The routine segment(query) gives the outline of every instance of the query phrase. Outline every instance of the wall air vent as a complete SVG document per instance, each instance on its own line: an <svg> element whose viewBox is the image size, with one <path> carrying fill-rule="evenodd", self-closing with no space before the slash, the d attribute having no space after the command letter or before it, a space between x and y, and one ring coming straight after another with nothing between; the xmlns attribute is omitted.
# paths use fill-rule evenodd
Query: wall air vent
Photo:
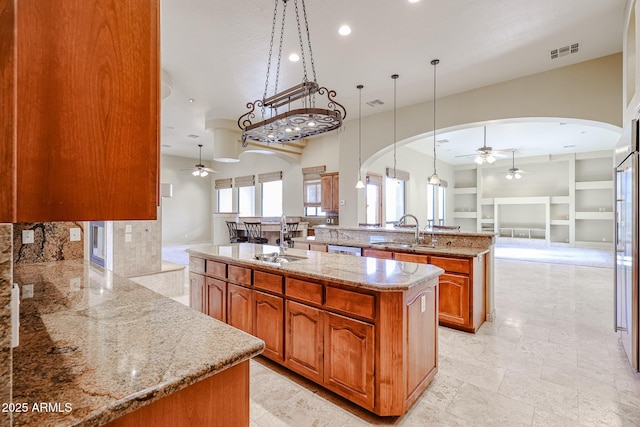
<svg viewBox="0 0 640 427"><path fill-rule="evenodd" d="M553 49L549 51L549 56L551 60L558 59L558 58L573 54L578 53L580 48L580 43L575 43L558 48Z"/></svg>
<svg viewBox="0 0 640 427"><path fill-rule="evenodd" d="M190 135L186 135L190 138L194 139L199 138L199 135L192 134L188 134Z"/></svg>
<svg viewBox="0 0 640 427"><path fill-rule="evenodd" d="M378 99L374 99L376 100L373 100L365 103L371 107L374 107L379 106L384 104L385 103Z"/></svg>

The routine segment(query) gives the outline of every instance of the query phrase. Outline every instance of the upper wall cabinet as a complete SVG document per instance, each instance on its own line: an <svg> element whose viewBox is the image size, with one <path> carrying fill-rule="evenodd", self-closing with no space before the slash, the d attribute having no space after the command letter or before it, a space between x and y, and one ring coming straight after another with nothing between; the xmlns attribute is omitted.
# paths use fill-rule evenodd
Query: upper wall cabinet
<svg viewBox="0 0 640 427"><path fill-rule="evenodd" d="M3 166L0 170L0 222L25 222L75 220L155 219L157 210L159 161L159 0L115 2L106 0L22 0L18 2L0 0L0 83L3 95L0 107L1 129L0 160Z"/></svg>

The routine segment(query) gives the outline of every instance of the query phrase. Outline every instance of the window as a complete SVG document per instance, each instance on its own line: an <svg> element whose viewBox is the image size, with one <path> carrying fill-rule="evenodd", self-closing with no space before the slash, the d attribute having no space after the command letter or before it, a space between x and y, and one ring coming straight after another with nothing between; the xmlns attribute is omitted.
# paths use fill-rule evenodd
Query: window
<svg viewBox="0 0 640 427"><path fill-rule="evenodd" d="M445 203L446 187L437 185L428 184L427 197L427 218L429 226L436 224L439 225L444 225L445 219L446 205Z"/></svg>
<svg viewBox="0 0 640 427"><path fill-rule="evenodd" d="M326 166L316 166L314 167L307 167L302 169L303 177L303 198L304 212L305 216L325 216L326 214L321 209L321 198L322 194L320 174L326 170Z"/></svg>
<svg viewBox="0 0 640 427"><path fill-rule="evenodd" d="M282 187L282 180L262 183L262 216L281 216L283 212Z"/></svg>
<svg viewBox="0 0 640 427"><path fill-rule="evenodd" d="M385 193L385 204L386 222L390 223L398 221L405 212L405 181L387 177L385 183L386 190Z"/></svg>
<svg viewBox="0 0 640 427"><path fill-rule="evenodd" d="M442 186L439 186L438 189L439 214L438 217L439 223L440 225L444 225L445 221L445 214L446 210L445 209L446 205L445 203L446 199L445 197L446 187Z"/></svg>
<svg viewBox="0 0 640 427"><path fill-rule="evenodd" d="M231 188L218 189L218 212L233 212L233 192Z"/></svg>
<svg viewBox="0 0 640 427"><path fill-rule="evenodd" d="M366 179L366 224L382 224L382 176L380 175L367 174Z"/></svg>
<svg viewBox="0 0 640 427"><path fill-rule="evenodd" d="M240 217L251 216L255 216L255 186L244 186L238 188L238 211Z"/></svg>

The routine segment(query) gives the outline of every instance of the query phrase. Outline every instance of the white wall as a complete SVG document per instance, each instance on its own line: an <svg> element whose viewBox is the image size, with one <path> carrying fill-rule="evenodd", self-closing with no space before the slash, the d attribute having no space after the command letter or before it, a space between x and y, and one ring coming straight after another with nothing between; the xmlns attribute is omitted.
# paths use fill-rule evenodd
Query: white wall
<svg viewBox="0 0 640 427"><path fill-rule="evenodd" d="M193 159L163 155L161 159L161 182L173 184L173 198L162 198L162 244L180 244L212 241L211 226L211 193L212 183L216 174L211 174L204 178L194 176L190 173L197 161ZM210 167L210 162L202 161L206 166Z"/></svg>

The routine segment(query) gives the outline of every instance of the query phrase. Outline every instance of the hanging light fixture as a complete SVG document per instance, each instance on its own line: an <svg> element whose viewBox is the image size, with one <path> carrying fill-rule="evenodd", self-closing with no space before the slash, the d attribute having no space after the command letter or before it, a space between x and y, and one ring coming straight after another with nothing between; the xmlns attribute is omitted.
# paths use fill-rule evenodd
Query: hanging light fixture
<svg viewBox="0 0 640 427"><path fill-rule="evenodd" d="M208 176L209 172L215 173L218 172L214 170L206 167L202 164L202 149L203 145L202 144L198 144L199 150L199 163L194 166L194 170L192 171L192 175L195 176L200 177L204 177Z"/></svg>
<svg viewBox="0 0 640 427"><path fill-rule="evenodd" d="M434 173L430 176L428 180L429 184L436 185L441 185L441 180L437 174L436 165L436 66L440 63L439 59L435 59L430 62L434 66L433 91L434 95L433 104L433 157Z"/></svg>
<svg viewBox="0 0 640 427"><path fill-rule="evenodd" d="M486 126L484 126L484 139L483 146L477 150L477 154L474 160L476 164L482 164L486 162L490 164L495 163L496 159L493 155L492 147L487 147L486 142Z"/></svg>
<svg viewBox="0 0 640 427"><path fill-rule="evenodd" d="M397 142L397 137L396 133L397 125L397 80L400 76L398 74L394 74L390 77L394 80L394 95L393 118L393 131L394 135L393 146L393 180L398 182L396 173L397 157L397 148L396 150Z"/></svg>
<svg viewBox="0 0 640 427"><path fill-rule="evenodd" d="M359 161L358 176L358 180L355 186L356 189L361 189L366 187L362 179L361 172L362 167L361 154L361 117L362 95L361 97L363 85L360 84L356 86L359 91L359 99L358 122L358 137Z"/></svg>
<svg viewBox="0 0 640 427"><path fill-rule="evenodd" d="M517 179L521 179L522 176L521 173L525 173L527 172L521 170L521 169L515 167L515 150L512 150L512 166L508 171L507 175L505 176L507 180Z"/></svg>
<svg viewBox="0 0 640 427"><path fill-rule="evenodd" d="M242 131L242 146L246 148L249 140L268 143L283 143L324 133L341 127L346 115L346 109L333 99L337 92L319 86L317 82L314 61L311 46L306 9L304 0L284 0L281 19L274 91L274 95L267 97L278 12L278 0L275 0L269 55L267 67L265 87L262 99L247 103L248 112L238 118L238 125ZM294 4L303 74L303 78L301 83L279 92L278 88L285 24L286 8L289 1ZM310 81L307 75L307 64L298 6L299 1L301 3L309 60L313 79ZM316 95L327 95L326 108L316 107ZM254 123L257 108L262 112L258 121ZM280 107L286 111L279 112Z"/></svg>

